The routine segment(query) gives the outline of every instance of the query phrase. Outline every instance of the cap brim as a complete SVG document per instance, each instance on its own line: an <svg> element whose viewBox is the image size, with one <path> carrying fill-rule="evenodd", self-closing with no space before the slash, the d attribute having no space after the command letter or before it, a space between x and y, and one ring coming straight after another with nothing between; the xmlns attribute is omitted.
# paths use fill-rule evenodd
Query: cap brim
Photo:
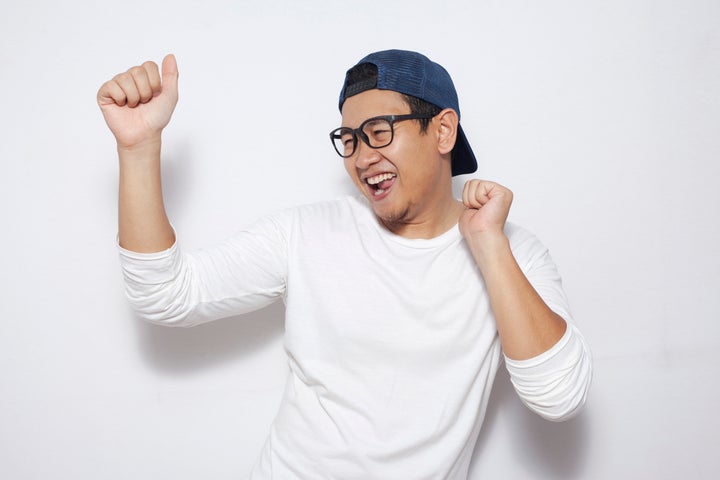
<svg viewBox="0 0 720 480"><path fill-rule="evenodd" d="M466 136L461 126L458 123L458 129L456 142L452 152L452 176L472 173L477 170L477 162L474 154L470 146Z"/></svg>

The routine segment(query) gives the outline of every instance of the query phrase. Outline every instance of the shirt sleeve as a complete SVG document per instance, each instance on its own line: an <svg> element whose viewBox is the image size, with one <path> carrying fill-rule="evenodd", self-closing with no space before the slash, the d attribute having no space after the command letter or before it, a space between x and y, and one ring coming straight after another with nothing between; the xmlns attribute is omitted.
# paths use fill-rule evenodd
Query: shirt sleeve
<svg viewBox="0 0 720 480"><path fill-rule="evenodd" d="M165 251L146 254L128 251L118 245L121 268L125 285L126 295L132 307L139 316L152 323L175 326L191 326L217 319L249 312L267 306L285 295L287 280L287 223L279 216L265 218L214 247L190 253L183 253L177 243Z"/></svg>
<svg viewBox="0 0 720 480"><path fill-rule="evenodd" d="M583 338L574 325L569 324L565 334L551 349L533 358L519 361L505 357L505 362L514 388L525 405L543 418L553 421L563 421L573 417L585 403L592 376L591 359Z"/></svg>
<svg viewBox="0 0 720 480"><path fill-rule="evenodd" d="M582 335L574 325L559 273L546 248L533 235L511 226L511 245L515 256L521 268L530 282L549 308L562 317L567 323L567 329L562 338L550 349L535 357L524 360L516 360L505 357L505 363L515 390L525 405L540 416L552 421L562 421L573 417L585 404L592 377L592 361L589 349Z"/></svg>

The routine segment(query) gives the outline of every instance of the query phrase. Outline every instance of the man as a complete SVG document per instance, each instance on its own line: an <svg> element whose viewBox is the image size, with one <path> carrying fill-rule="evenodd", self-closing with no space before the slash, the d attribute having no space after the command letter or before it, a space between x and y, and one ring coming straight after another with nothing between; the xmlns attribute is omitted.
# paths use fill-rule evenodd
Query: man
<svg viewBox="0 0 720 480"><path fill-rule="evenodd" d="M290 369L283 401L251 478L426 479L465 479L494 377L503 356L518 394L531 409L550 420L568 419L584 403L591 376L590 354L572 323L558 273L545 248L527 231L506 222L513 193L496 183L474 179L465 184L461 202L452 196L451 176L476 171L476 160L459 122L460 112L453 82L443 67L414 52L392 50L370 54L348 71L339 101L343 124L329 135L348 173L362 195L286 210L265 218L214 248L191 254L181 254L164 210L160 185L161 130L167 125L177 100L177 68L173 55L163 59L162 76L151 61L122 73L101 87L97 98L106 120L117 141L120 161L119 242L128 295L138 312L150 321L174 325L191 325L260 308L282 297L286 305L285 345Z"/></svg>

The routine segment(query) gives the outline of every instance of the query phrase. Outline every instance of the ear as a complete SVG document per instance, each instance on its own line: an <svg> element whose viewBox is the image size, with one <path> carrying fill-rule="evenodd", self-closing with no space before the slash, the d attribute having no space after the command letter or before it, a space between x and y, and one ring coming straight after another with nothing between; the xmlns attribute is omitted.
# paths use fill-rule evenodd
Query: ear
<svg viewBox="0 0 720 480"><path fill-rule="evenodd" d="M453 109L447 108L439 113L436 117L438 124L437 134L438 136L438 150L441 155L449 154L455 146L459 121L457 113Z"/></svg>

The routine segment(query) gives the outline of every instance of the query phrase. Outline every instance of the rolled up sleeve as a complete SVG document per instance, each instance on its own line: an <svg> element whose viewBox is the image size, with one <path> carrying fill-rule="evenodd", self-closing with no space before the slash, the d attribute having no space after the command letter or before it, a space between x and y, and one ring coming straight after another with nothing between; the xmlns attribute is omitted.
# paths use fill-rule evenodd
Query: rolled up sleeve
<svg viewBox="0 0 720 480"><path fill-rule="evenodd" d="M562 338L550 349L535 357L524 360L514 360L505 356L505 362L514 388L525 405L540 416L551 421L564 421L573 417L585 403L592 378L592 363L590 353L581 334L573 325L568 323L566 331Z"/></svg>

